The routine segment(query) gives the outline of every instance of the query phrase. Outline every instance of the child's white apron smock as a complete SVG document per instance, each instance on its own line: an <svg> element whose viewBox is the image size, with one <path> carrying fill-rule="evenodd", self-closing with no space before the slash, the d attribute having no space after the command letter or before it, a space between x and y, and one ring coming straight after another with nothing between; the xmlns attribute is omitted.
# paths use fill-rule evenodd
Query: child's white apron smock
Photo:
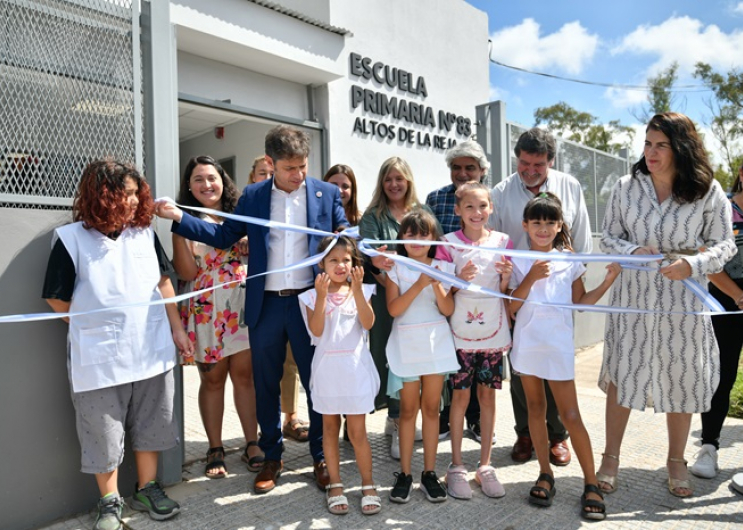
<svg viewBox="0 0 743 530"><path fill-rule="evenodd" d="M513 338L513 346L510 357L513 368L521 374L536 376L546 380L573 380L575 372L575 351L573 339L573 319L571 310L524 303L516 316ZM547 302L568 304L572 303L572 283L585 272L584 264L577 262L550 261L551 275L534 283L527 298L531 301ZM531 269L534 260L514 257L511 286L515 288L522 282Z"/></svg>
<svg viewBox="0 0 743 530"><path fill-rule="evenodd" d="M440 313L432 286L428 285L418 295L403 314L394 319L386 350L389 367L394 374L402 378L433 374L443 374L459 371L459 366L455 352L453 339L447 319ZM400 294L405 293L417 280L421 273L410 269L402 264L396 263L388 274L388 279L398 285ZM450 274L454 274L454 264L434 259L431 266Z"/></svg>
<svg viewBox="0 0 743 530"><path fill-rule="evenodd" d="M70 356L70 373L73 391L77 393L144 380L166 372L175 366L175 347L164 305L144 305L72 317L69 324ZM81 312L135 303L162 300L158 287L161 276L155 249L154 234L151 228L126 228L115 241L94 229L85 229L81 221L55 229L70 256L76 269L76 282L69 312Z"/></svg>
<svg viewBox="0 0 743 530"><path fill-rule="evenodd" d="M314 311L318 294L314 288L299 295L302 314L315 350L311 368L310 388L314 410L321 414L365 414L374 411L374 401L380 387L380 380L368 346L367 331L363 329L359 320L357 308L353 294L349 292L347 296L339 305L330 294L326 300L324 332L321 337L315 337L309 329L306 306ZM375 285L363 284L364 299L368 301L375 292Z"/></svg>
<svg viewBox="0 0 743 530"><path fill-rule="evenodd" d="M459 350L487 350L504 351L511 346L511 334L503 300L489 295L461 290L454 294L455 308L449 320L454 338L455 347ZM454 264L457 275L470 260L478 267L478 272L472 283L500 292L501 275L496 271L495 266L502 259L500 255L485 250L445 247ZM497 248L505 248L509 240L508 235L491 230L487 241L478 245ZM444 235L444 240L459 244L473 244L473 242L465 237L462 230Z"/></svg>

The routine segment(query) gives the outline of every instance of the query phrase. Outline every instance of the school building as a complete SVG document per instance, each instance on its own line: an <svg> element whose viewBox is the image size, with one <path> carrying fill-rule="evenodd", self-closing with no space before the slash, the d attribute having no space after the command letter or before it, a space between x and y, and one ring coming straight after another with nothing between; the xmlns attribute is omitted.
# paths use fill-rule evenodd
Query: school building
<svg viewBox="0 0 743 530"><path fill-rule="evenodd" d="M265 132L277 124L290 124L306 130L312 138L310 176L318 178L334 163L350 164L359 179L361 206L370 200L382 160L398 155L410 162L421 197L450 181L443 155L447 147L476 134L476 107L489 102L488 17L462 0L369 0L358 2L331 0L0 0L0 245L0 289L4 315L49 312L40 295L54 227L70 221L70 209L81 170L92 159L108 155L143 166L156 196L176 196L181 170L190 156L208 154L221 161L240 187L245 186L253 159L262 154ZM64 516L91 508L98 494L94 479L80 473L79 452L66 367L66 324L60 320L0 325L4 368L1 372L0 454L5 454L0 503L3 528L32 528ZM166 484L180 481L181 447L163 456L160 470ZM129 495L136 479L130 453L121 469L122 494ZM162 241L169 248L169 222L157 222Z"/></svg>

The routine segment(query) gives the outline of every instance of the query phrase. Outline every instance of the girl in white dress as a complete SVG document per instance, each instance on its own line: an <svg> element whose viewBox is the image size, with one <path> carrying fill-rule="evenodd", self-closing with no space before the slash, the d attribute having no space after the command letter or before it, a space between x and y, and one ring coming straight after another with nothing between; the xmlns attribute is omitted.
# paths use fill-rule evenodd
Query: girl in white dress
<svg viewBox="0 0 743 530"><path fill-rule="evenodd" d="M374 323L374 315L369 301L376 288L362 283L364 274L361 257L354 241L342 235L319 264L322 271L315 279L315 288L299 295L299 300L304 309L303 316L315 350L311 369L310 386L315 411L323 415L323 449L331 483L326 488L327 509L335 515L348 513L348 501L343 492L343 485L340 481L339 436L342 414L346 415L348 434L355 451L357 464L362 480L361 512L367 516L381 511L381 502L372 479L372 456L365 425L366 413L374 410L374 400L379 390L380 382L367 342L367 332ZM335 237L327 237L318 245L318 252L322 252L335 241Z"/></svg>
<svg viewBox="0 0 743 530"><path fill-rule="evenodd" d="M492 441L496 406L496 389L502 388L503 356L511 346L508 314L503 300L486 294L461 290L454 294L455 309L450 319L460 369L449 377L453 389L450 417L452 460L447 472L446 480L448 493L454 498L469 499L472 493L462 455L462 444L465 412L470 401L471 390L475 389L480 406L481 443L480 460L474 477L485 495L495 498L503 497L506 493L491 464ZM506 234L488 229L487 224L493 209L488 188L479 182L468 182L456 190L455 212L461 219L463 229L443 236L445 241L477 247L512 248L513 244ZM500 292L507 291L512 269L511 262L498 254L477 248L464 249L455 247L439 246L436 257L455 264L458 278Z"/></svg>
<svg viewBox="0 0 743 530"><path fill-rule="evenodd" d="M569 310L512 300L510 304L515 323L511 361L514 370L520 373L527 401L529 426L540 467L540 474L536 483L530 490L529 502L538 506L550 506L556 490L549 458L549 444L546 423L546 402L543 379L548 381L560 414L571 435L571 441L584 475L584 490L581 515L586 519L605 520L605 506L597 482L590 439L580 416L574 380L574 353L572 316ZM615 263L608 265L605 280L592 291L586 292L582 279L585 268L580 262L550 261L548 256L544 261L513 257L513 273L511 279L512 297L528 301L560 303L595 304L609 288L622 268ZM553 193L541 192L525 206L522 226L529 236L531 250L548 253L571 251L571 239L563 218L560 201Z"/></svg>
<svg viewBox="0 0 743 530"><path fill-rule="evenodd" d="M447 494L437 477L435 467L437 447L440 398L445 376L458 370L452 334L446 318L453 313L454 305L452 294L448 287L428 275L415 271L400 263L395 263L387 278L386 293L388 311L394 320L386 351L390 371L387 390L388 395L400 399L399 439L401 472L395 474L396 478L390 497L392 502L403 503L409 502L412 485L411 465L415 430L415 421L419 408L422 412L422 428L424 452L424 470L421 476L421 489L430 502L444 502ZM403 217L397 240L437 240L440 236L436 220L428 211L416 208ZM397 245L398 254L448 273L453 273L454 265L434 258L436 248L431 245L411 242Z"/></svg>

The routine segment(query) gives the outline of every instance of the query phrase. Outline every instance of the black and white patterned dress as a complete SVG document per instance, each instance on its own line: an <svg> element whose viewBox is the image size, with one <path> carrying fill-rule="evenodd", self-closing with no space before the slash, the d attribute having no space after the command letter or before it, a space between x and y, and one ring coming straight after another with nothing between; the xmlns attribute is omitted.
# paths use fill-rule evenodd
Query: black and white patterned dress
<svg viewBox="0 0 743 530"><path fill-rule="evenodd" d="M719 353L709 316L670 314L609 314L606 322L604 354L598 385L606 392L610 381L616 384L618 403L622 406L640 410L652 406L656 412L700 413L709 410L713 394L719 382ZM656 246L662 253L705 248L694 255L685 257L692 269L692 278L706 288L707 274L719 272L736 251L733 238L729 202L716 180L704 197L691 203L681 204L671 197L659 204L650 176L638 172L634 177L628 175L621 178L613 188L603 224L601 250L611 254L630 254L640 246ZM679 281L668 280L659 273L628 270L624 269L613 285L611 292L611 304L615 306L680 311L706 310L700 300ZM671 263L665 259L661 265Z"/></svg>

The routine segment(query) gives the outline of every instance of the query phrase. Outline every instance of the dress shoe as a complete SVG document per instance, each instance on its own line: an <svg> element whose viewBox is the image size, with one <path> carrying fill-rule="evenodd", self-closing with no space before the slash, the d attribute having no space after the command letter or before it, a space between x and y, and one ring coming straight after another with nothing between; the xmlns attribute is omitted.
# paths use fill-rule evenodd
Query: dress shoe
<svg viewBox="0 0 743 530"><path fill-rule="evenodd" d="M550 440L550 464L557 466L567 466L571 460L571 454L568 446L566 440Z"/></svg>
<svg viewBox="0 0 743 530"><path fill-rule="evenodd" d="M314 471L315 481L319 489L324 492L326 491L326 486L330 483L330 479L325 461L321 460L313 463Z"/></svg>
<svg viewBox="0 0 743 530"><path fill-rule="evenodd" d="M532 457L533 451L533 446L531 438L527 436L519 436L513 447L511 454L512 461L513 460L520 463L529 461Z"/></svg>
<svg viewBox="0 0 743 530"><path fill-rule="evenodd" d="M283 470L283 462L281 461L265 460L261 469L256 476L254 484L254 489L255 493L260 494L266 493L274 489L279 478Z"/></svg>

